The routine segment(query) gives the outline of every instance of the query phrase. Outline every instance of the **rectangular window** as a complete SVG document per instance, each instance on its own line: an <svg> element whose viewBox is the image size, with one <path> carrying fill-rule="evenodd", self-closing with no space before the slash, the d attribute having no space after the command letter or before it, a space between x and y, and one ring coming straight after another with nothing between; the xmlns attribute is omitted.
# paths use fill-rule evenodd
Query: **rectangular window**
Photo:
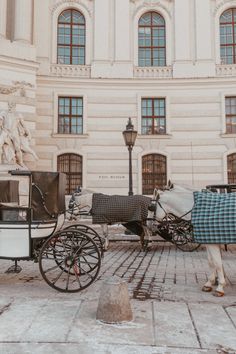
<svg viewBox="0 0 236 354"><path fill-rule="evenodd" d="M61 134L83 134L83 98L79 97L59 97L58 100L58 133Z"/></svg>
<svg viewBox="0 0 236 354"><path fill-rule="evenodd" d="M142 113L141 130L141 134L145 135L154 134L166 134L166 107L165 98L143 98L142 101L141 105Z"/></svg>
<svg viewBox="0 0 236 354"><path fill-rule="evenodd" d="M226 97L225 102L226 121L226 133L231 134L236 134L236 96L234 97Z"/></svg>

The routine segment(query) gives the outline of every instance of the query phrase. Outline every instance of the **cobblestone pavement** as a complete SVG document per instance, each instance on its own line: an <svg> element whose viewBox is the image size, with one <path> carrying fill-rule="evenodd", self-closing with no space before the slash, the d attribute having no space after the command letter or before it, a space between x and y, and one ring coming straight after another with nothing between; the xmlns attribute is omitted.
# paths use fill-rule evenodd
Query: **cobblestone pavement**
<svg viewBox="0 0 236 354"><path fill-rule="evenodd" d="M208 266L204 246L193 252L183 252L168 242L154 242L150 251L141 251L137 237L126 237L133 241L114 241L125 238L120 228L113 228L109 250L105 253L98 279L90 287L79 293L67 294L57 292L51 288L42 280L37 263L23 261L19 263L23 269L19 274L6 274L5 270L11 265L10 261L0 259L0 289L1 293L0 304L0 353L18 354L23 353L50 353L109 354L151 354L168 353L185 354L205 353L236 354L236 245L229 246L227 253L222 246L224 267L227 278L226 296L222 298L216 298L210 293L201 293L201 286L207 280ZM96 312L100 290L104 280L113 275L119 276L127 281L134 317L134 321L121 325L107 325L96 321Z"/></svg>

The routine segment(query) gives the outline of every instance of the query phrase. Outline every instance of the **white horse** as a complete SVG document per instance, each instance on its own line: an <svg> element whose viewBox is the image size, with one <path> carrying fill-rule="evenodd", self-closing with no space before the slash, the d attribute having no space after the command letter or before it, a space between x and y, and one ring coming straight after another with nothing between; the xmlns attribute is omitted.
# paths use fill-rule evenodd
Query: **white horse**
<svg viewBox="0 0 236 354"><path fill-rule="evenodd" d="M153 199L154 203L158 203L156 209L156 216L157 221L161 221L165 215L165 213L172 213L178 217L182 217L187 220L191 220L191 211L193 207L194 203L193 194L193 189L182 187L183 186L171 185L173 186L168 188L163 191L159 190L154 190ZM202 291L208 292L212 291L214 285L218 284L216 290L214 291L214 295L219 297L224 295L224 287L226 284L222 262L220 246L219 244L206 244L207 253L209 266L211 270L211 273L209 277L207 282L202 286ZM153 217L153 212L149 211L148 219Z"/></svg>
<svg viewBox="0 0 236 354"><path fill-rule="evenodd" d="M73 194L69 203L69 213L71 213L71 218L72 218L84 215L90 215L90 212L92 208L92 201L94 192L90 190L86 189L80 189ZM138 230L143 233L141 237L141 244L143 248L144 244L150 246L151 244L151 233L147 226L146 225L142 225L142 230ZM100 224L102 231L102 235L104 242L103 247L105 251L108 249L109 243L109 239L108 224L106 223L102 223ZM119 221L116 222L119 223Z"/></svg>

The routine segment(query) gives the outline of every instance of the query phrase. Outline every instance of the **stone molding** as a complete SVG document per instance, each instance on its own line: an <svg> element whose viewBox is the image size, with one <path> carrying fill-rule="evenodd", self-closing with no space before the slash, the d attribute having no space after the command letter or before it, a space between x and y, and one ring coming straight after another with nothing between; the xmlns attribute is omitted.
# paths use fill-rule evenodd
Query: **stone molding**
<svg viewBox="0 0 236 354"><path fill-rule="evenodd" d="M172 68L171 66L167 66L165 67L134 67L134 77L139 78L172 78Z"/></svg>
<svg viewBox="0 0 236 354"><path fill-rule="evenodd" d="M84 66L74 65L68 65L52 64L50 68L50 74L54 76L61 77L84 77L89 78L91 75L91 68L92 67L83 65Z"/></svg>
<svg viewBox="0 0 236 354"><path fill-rule="evenodd" d="M162 0L164 1L157 0L159 1L153 0L147 0L143 1L137 0L129 0L134 3L135 7L136 7L135 12L136 13L143 10L144 9L151 10L149 9L157 10L158 12L158 8L163 10L167 15L168 13L169 18L171 18L171 9L172 3L171 5L172 0Z"/></svg>
<svg viewBox="0 0 236 354"><path fill-rule="evenodd" d="M76 5L80 5L81 7L85 8L89 15L91 16L92 11L85 5L84 1L80 0L60 0L56 2L51 8L52 13L54 13L60 6L69 7L70 7L76 4ZM94 0L87 0L88 2L92 2Z"/></svg>
<svg viewBox="0 0 236 354"><path fill-rule="evenodd" d="M223 7L228 4L230 8L230 6L232 6L236 7L236 0L217 0L215 5L213 9L214 15L216 15L219 9Z"/></svg>
<svg viewBox="0 0 236 354"><path fill-rule="evenodd" d="M217 65L216 68L216 76L222 76L220 77L231 76L236 76L236 64L232 65Z"/></svg>
<svg viewBox="0 0 236 354"><path fill-rule="evenodd" d="M146 4L150 4L148 5L152 4L159 5L161 4L161 2L160 0L147 0L143 3ZM173 0L163 0L162 2L168 2L170 3L175 1ZM140 1L142 0L129 0L133 3L135 3Z"/></svg>

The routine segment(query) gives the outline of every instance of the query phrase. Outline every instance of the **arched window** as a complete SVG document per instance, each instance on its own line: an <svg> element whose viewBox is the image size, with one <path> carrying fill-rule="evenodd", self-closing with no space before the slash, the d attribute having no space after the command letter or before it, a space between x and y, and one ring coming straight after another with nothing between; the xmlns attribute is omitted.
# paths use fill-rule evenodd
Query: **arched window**
<svg viewBox="0 0 236 354"><path fill-rule="evenodd" d="M85 65L85 19L83 15L78 11L74 9L67 9L60 14L58 20L57 48L57 62L60 64Z"/></svg>
<svg viewBox="0 0 236 354"><path fill-rule="evenodd" d="M142 194L150 195L154 194L153 193L154 188L158 187L160 188L164 187L167 183L167 176L166 157L160 154L149 154L142 157Z"/></svg>
<svg viewBox="0 0 236 354"><path fill-rule="evenodd" d="M220 17L220 48L221 62L224 64L235 64L236 62L236 8L232 8L223 12L221 16Z"/></svg>
<svg viewBox="0 0 236 354"><path fill-rule="evenodd" d="M234 153L227 156L227 165L228 179L228 183L231 184L236 184L236 153Z"/></svg>
<svg viewBox="0 0 236 354"><path fill-rule="evenodd" d="M66 154L62 154L57 157L57 169L59 172L63 172L66 174L67 178L67 183L66 192L67 194L71 194L78 186L82 186L82 156L76 154L70 153L64 153Z"/></svg>
<svg viewBox="0 0 236 354"><path fill-rule="evenodd" d="M139 66L166 66L166 46L165 21L163 17L159 14L155 12L151 11L142 15L139 20L138 27L138 41L139 51L138 55L139 59Z"/></svg>

